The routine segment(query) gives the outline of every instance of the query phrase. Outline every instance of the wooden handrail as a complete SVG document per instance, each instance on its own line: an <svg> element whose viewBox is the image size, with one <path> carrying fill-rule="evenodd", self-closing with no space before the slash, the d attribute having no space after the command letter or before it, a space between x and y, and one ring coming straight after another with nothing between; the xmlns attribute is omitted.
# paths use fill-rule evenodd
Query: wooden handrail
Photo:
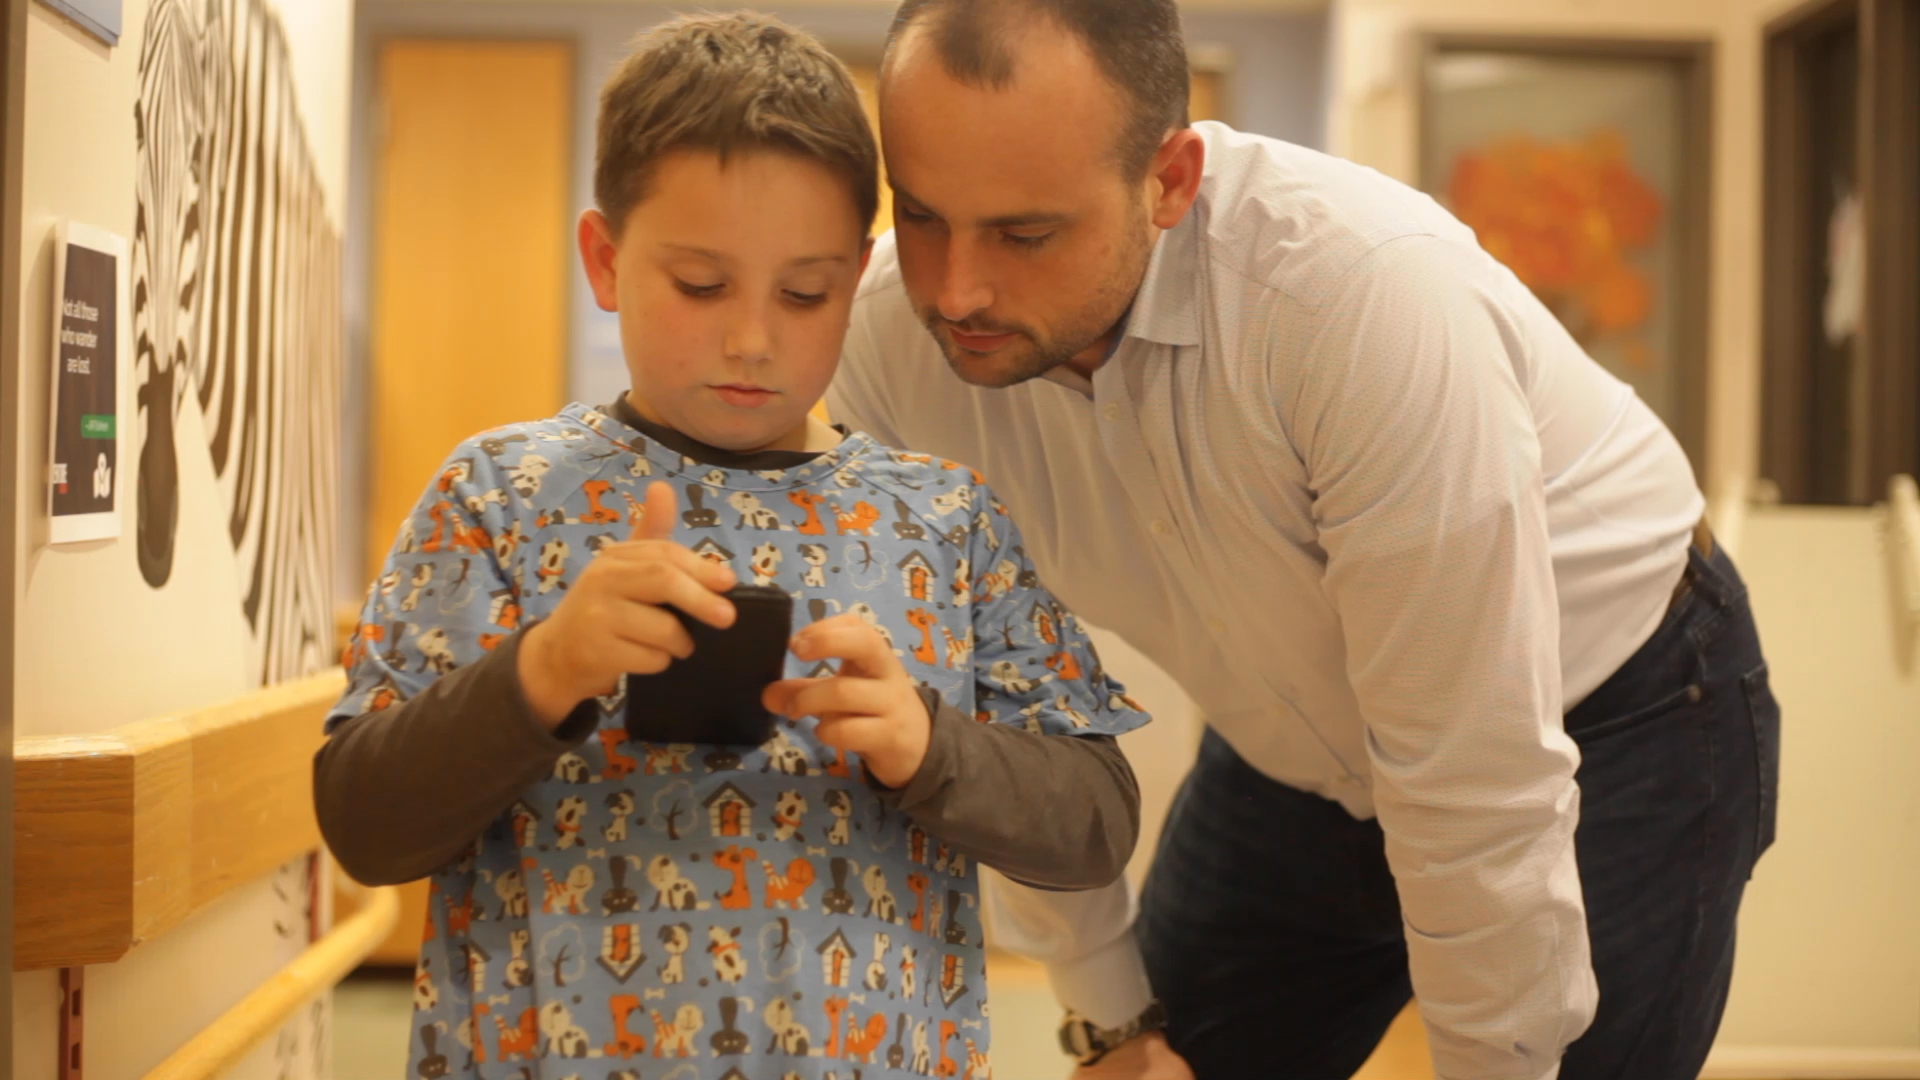
<svg viewBox="0 0 1920 1080"><path fill-rule="evenodd" d="M396 889L385 887L370 890L366 904L146 1075L146 1080L211 1080L236 1064L259 1043L274 1033L311 999L335 985L366 958L392 929L400 910Z"/></svg>
<svg viewBox="0 0 1920 1080"><path fill-rule="evenodd" d="M344 690L344 672L337 669L277 685L208 709L143 721L93 735L18 738L15 742L14 875L14 968L22 970L115 962L138 944L165 932L233 889L261 878L322 844L312 805L312 756L323 742L322 717Z"/></svg>

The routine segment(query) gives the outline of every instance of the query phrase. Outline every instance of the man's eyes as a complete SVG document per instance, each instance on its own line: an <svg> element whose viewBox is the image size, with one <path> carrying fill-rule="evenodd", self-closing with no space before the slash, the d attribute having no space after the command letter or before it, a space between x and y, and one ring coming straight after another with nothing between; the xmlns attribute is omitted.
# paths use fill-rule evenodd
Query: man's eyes
<svg viewBox="0 0 1920 1080"><path fill-rule="evenodd" d="M1001 230L999 235L1002 241L1017 249L1028 252L1038 250L1057 236L1057 229L1038 233ZM902 204L896 204L896 215L898 222L914 225L928 224L938 220L929 212Z"/></svg>

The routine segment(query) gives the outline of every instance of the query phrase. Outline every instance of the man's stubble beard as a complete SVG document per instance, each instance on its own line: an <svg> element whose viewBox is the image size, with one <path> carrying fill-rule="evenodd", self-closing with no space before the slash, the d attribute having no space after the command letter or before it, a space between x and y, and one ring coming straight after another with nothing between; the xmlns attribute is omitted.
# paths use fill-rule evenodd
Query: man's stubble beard
<svg viewBox="0 0 1920 1080"><path fill-rule="evenodd" d="M960 322L961 329L977 333L1014 333L1021 340L988 357L960 350L944 330L950 323L931 307L920 311L921 319L957 377L973 385L995 389L1007 388L1041 376L1075 358L1110 332L1128 311L1142 283L1153 246L1144 214L1127 233L1133 239L1117 261L1115 272L1101 281L1086 304L1067 320L1062 330L1043 339L1029 326L974 318Z"/></svg>

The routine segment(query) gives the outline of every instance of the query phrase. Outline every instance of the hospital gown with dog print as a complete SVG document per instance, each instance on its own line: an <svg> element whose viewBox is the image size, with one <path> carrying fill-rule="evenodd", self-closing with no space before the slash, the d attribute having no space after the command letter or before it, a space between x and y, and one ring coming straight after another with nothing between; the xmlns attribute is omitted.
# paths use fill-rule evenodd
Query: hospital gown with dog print
<svg viewBox="0 0 1920 1080"><path fill-rule="evenodd" d="M989 1028L976 868L866 786L857 760L816 740L813 720L784 721L761 748L629 741L621 689L599 703L599 728L431 880L430 912L415 984L409 1076L536 1080L800 1080L988 1075ZM796 625L851 611L878 628L912 676L966 716L1052 735L1121 734L1146 720L1101 666L1080 625L1037 581L1015 526L977 474L951 463L890 449L859 433L799 468L750 472L699 464L599 411L575 404L553 419L492 430L456 449L405 524L372 590L349 656L350 686L331 723L406 699L554 609L598 549L629 537L650 482L669 481L681 504L674 540L756 582L794 595ZM823 674L788 655L788 676Z"/></svg>

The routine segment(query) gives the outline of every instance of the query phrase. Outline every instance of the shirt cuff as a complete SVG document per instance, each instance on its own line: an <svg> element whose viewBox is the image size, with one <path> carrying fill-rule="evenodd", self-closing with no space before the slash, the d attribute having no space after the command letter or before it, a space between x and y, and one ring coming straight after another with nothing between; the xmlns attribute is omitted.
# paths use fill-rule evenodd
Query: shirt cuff
<svg viewBox="0 0 1920 1080"><path fill-rule="evenodd" d="M1063 1006L1103 1029L1119 1028L1144 1013L1154 999L1140 950L1129 932L1094 952L1069 961L1047 965L1049 980L1056 997Z"/></svg>
<svg viewBox="0 0 1920 1080"><path fill-rule="evenodd" d="M1561 1062L1557 1060L1547 1071L1527 1080L1557 1080L1561 1069ZM1443 1076L1439 1080L1457 1080L1451 1076ZM1470 1080L1463 1077L1458 1080Z"/></svg>
<svg viewBox="0 0 1920 1080"><path fill-rule="evenodd" d="M918 693L929 714L929 741L922 761L914 773L902 787L895 788L887 786L869 773L865 774L870 786L889 804L907 811L931 798L955 778L956 761L952 723L959 715L945 706L937 691L922 687ZM943 717L943 712L954 714Z"/></svg>
<svg viewBox="0 0 1920 1080"><path fill-rule="evenodd" d="M585 698L555 727L550 729L541 723L527 697L518 672L517 656L530 626L517 631L503 641L480 662L487 670L488 692L510 701L528 741L529 752L562 752L578 748L599 727L600 703L598 698Z"/></svg>

